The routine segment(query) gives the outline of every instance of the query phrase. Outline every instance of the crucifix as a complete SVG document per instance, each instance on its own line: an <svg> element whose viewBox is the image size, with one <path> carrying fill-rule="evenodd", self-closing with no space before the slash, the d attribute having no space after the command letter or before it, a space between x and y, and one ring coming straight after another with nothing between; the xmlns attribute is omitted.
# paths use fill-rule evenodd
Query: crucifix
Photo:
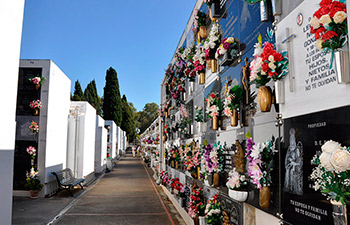
<svg viewBox="0 0 350 225"><path fill-rule="evenodd" d="M294 86L295 76L293 71L293 67L291 62L292 60L292 50L291 45L290 43L292 39L296 37L296 35L294 34L290 34L290 28L288 27L286 27L286 39L282 41L282 44L286 43L287 45L287 51L289 63L288 64L289 70L290 92L294 92Z"/></svg>
<svg viewBox="0 0 350 225"><path fill-rule="evenodd" d="M242 79L242 83L244 87L246 95L246 103L248 106L249 102L249 76L250 72L248 58L246 57L244 61L245 61L245 65L243 66L242 67L242 71L243 75Z"/></svg>

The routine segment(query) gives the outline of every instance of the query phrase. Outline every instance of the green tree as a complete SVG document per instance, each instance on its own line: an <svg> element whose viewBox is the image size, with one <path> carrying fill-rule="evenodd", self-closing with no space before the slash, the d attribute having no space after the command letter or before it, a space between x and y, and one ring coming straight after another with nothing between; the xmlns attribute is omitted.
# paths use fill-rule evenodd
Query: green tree
<svg viewBox="0 0 350 225"><path fill-rule="evenodd" d="M123 110L123 119L121 125L121 129L125 131L129 142L131 142L135 139L136 135L135 119L134 118L133 109L129 105L133 103L128 103L128 102L125 95L124 94L122 98Z"/></svg>
<svg viewBox="0 0 350 225"><path fill-rule="evenodd" d="M96 109L96 113L97 115L101 115L101 98L98 96L97 91L95 80L92 80L87 86L85 90L84 89L84 94L86 101L87 101Z"/></svg>
<svg viewBox="0 0 350 225"><path fill-rule="evenodd" d="M72 99L72 101L83 101L85 100L83 91L82 90L79 80L78 79L75 83L74 92Z"/></svg>
<svg viewBox="0 0 350 225"><path fill-rule="evenodd" d="M144 132L158 116L158 114L159 106L155 103L148 103L144 105L143 111L137 112L135 117L137 118L136 126L139 130L141 135Z"/></svg>
<svg viewBox="0 0 350 225"><path fill-rule="evenodd" d="M107 120L113 120L119 127L121 126L122 118L122 101L120 95L119 84L118 80L117 73L111 66L106 72L106 79L105 77L106 83L104 89L104 98L102 107L104 119Z"/></svg>

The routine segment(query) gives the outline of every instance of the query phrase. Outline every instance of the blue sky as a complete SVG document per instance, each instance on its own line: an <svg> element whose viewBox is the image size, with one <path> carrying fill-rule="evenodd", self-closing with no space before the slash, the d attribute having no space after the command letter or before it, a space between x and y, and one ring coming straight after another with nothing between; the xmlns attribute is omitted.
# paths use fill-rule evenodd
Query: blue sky
<svg viewBox="0 0 350 225"><path fill-rule="evenodd" d="M128 101L132 101L138 110L142 110L145 103L152 102L160 103L160 85L165 69L169 63L183 32L196 1L192 0L178 0L174 1L166 0L87 0L27 0L25 6L21 52L21 59L52 59L71 80L73 91L75 81L79 79L83 89L92 79L96 80L99 95L102 96L105 83L105 72L111 66L117 70L121 94L126 94Z"/></svg>

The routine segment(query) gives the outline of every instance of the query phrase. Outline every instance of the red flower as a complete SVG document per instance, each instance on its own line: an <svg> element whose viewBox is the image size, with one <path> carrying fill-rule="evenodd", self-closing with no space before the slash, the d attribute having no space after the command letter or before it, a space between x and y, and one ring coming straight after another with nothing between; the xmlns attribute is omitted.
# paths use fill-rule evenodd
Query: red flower
<svg viewBox="0 0 350 225"><path fill-rule="evenodd" d="M276 53L273 54L274 60L275 58L275 61L279 62L283 60L283 58L282 54L276 52Z"/></svg>
<svg viewBox="0 0 350 225"><path fill-rule="evenodd" d="M210 98L214 98L215 96L215 94L213 92L210 96L212 97ZM198 191L197 190L197 192L198 192Z"/></svg>
<svg viewBox="0 0 350 225"><path fill-rule="evenodd" d="M265 72L267 72L269 68L268 64L266 63L265 62L262 66L262 70Z"/></svg>
<svg viewBox="0 0 350 225"><path fill-rule="evenodd" d="M323 0L320 2L320 6L323 7L328 5L332 3L332 0Z"/></svg>
<svg viewBox="0 0 350 225"><path fill-rule="evenodd" d="M334 36L338 36L339 35L335 32L330 30L328 31L327 32L323 34L322 38L324 39L322 40L328 40L334 37Z"/></svg>
<svg viewBox="0 0 350 225"><path fill-rule="evenodd" d="M321 38L321 35L325 32L325 28L324 27L320 27L320 28L316 30L315 37L317 39Z"/></svg>

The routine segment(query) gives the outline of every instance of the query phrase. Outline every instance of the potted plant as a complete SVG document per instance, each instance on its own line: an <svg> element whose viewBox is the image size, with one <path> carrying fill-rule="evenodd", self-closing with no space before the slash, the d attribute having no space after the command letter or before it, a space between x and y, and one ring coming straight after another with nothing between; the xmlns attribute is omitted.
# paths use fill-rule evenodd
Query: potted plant
<svg viewBox="0 0 350 225"><path fill-rule="evenodd" d="M316 154L312 160L311 163L317 166L314 168L310 177L314 182L313 187L315 191L319 191L325 196L329 199L333 207L334 214L333 215L335 224L347 224L347 217L346 204L350 199L350 188L349 184L350 176L350 147L342 147L340 143L330 140L325 143L321 148L322 152L320 155Z"/></svg>
<svg viewBox="0 0 350 225"><path fill-rule="evenodd" d="M29 78L29 81L33 83L35 85L35 89L38 90L40 87L42 83L45 79L44 77L37 76L33 76L35 77Z"/></svg>
<svg viewBox="0 0 350 225"><path fill-rule="evenodd" d="M203 189L199 187L200 188L197 187L192 189L192 194L190 195L190 199L188 212L190 217L193 218L194 221L196 225L199 225L199 217L203 217L205 214L205 202L203 193Z"/></svg>
<svg viewBox="0 0 350 225"><path fill-rule="evenodd" d="M272 79L279 80L288 73L288 60L286 57L286 52L278 53L276 50L275 44L273 44L273 30L268 30L268 40L262 45L262 39L260 34L258 38L259 42L255 44L254 59L251 63L250 70L251 70L250 77L250 82L256 84L256 87L259 88L257 96L261 112L269 112L271 109L273 95L270 87L265 85Z"/></svg>
<svg viewBox="0 0 350 225"><path fill-rule="evenodd" d="M249 137L247 141L246 156L248 160L249 165L248 166L248 173L252 180L252 183L256 185L257 189L260 191L259 196L259 203L262 209L268 209L270 206L271 192L270 187L272 184L272 176L271 174L274 168L274 143L281 140L280 139L276 140L273 136L271 141L270 139L264 143L259 143L255 144L252 139L249 133L245 136Z"/></svg>
<svg viewBox="0 0 350 225"><path fill-rule="evenodd" d="M218 194L216 194L209 200L206 206L205 213L205 219L208 225L209 224L218 225L222 224L223 218L222 212L221 209L221 205L219 201L218 200Z"/></svg>
<svg viewBox="0 0 350 225"><path fill-rule="evenodd" d="M235 168L229 173L229 177L227 182L226 185L228 188L228 193L230 197L237 201L242 202L246 201L246 200L248 196L247 188L248 186L248 181L245 175L243 174L238 173L235 169Z"/></svg>
<svg viewBox="0 0 350 225"><path fill-rule="evenodd" d="M33 115L36 116L39 114L39 110L40 110L42 106L42 102L38 99L36 100L35 100L31 102L30 102L29 106L31 106L29 107L33 109Z"/></svg>
<svg viewBox="0 0 350 225"><path fill-rule="evenodd" d="M30 192L31 198L38 198L38 195L43 186L38 178L38 171L35 171L33 167L32 167L30 172L28 173L27 171L27 177L26 181L25 186Z"/></svg>
<svg viewBox="0 0 350 225"><path fill-rule="evenodd" d="M204 44L205 56L205 58L208 62L210 59L211 63L211 71L212 73L216 73L217 71L217 61L215 57L215 56L217 49L220 45L220 40L219 25L218 23L214 23L210 31L209 35Z"/></svg>
<svg viewBox="0 0 350 225"><path fill-rule="evenodd" d="M329 1L322 0L320 3L320 8L314 13L313 17L310 22L311 26L311 33L315 34L317 48L326 52L332 52L332 56L329 69L333 68L333 60L335 59L337 73L338 75L338 82L341 83L345 82L346 83L350 82L350 78L347 65L346 71L338 70L338 68L344 68L344 64L348 65L349 63L347 55L348 51L347 46L344 50L343 47L348 41L348 37L347 14L345 0L335 1L337 0L327 0Z"/></svg>
<svg viewBox="0 0 350 225"><path fill-rule="evenodd" d="M225 100L225 106L224 113L226 116L231 118L231 126L233 127L238 125L238 110L241 103L243 92L242 88L238 85L236 85L231 88L230 86L229 89L229 90Z"/></svg>
<svg viewBox="0 0 350 225"><path fill-rule="evenodd" d="M220 95L217 93L210 93L207 99L205 99L207 107L207 113L209 118L212 119L213 126L213 130L217 130L218 128L220 117L223 110L223 103L221 102Z"/></svg>

